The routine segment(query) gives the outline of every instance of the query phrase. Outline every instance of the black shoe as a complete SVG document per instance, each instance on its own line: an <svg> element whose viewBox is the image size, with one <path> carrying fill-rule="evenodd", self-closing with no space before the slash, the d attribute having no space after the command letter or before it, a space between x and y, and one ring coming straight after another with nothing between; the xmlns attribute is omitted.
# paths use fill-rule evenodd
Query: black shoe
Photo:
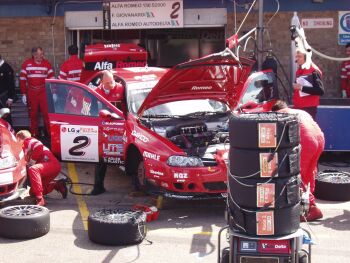
<svg viewBox="0 0 350 263"><path fill-rule="evenodd" d="M100 188L102 187L98 187L96 188L94 187L91 192L90 194L93 195L98 195L104 193L106 191L104 187Z"/></svg>

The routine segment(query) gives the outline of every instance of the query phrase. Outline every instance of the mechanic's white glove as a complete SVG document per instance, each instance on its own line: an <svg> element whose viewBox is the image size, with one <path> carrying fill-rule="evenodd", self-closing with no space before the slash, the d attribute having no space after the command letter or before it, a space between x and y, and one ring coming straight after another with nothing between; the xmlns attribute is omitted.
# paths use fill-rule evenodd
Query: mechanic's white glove
<svg viewBox="0 0 350 263"><path fill-rule="evenodd" d="M53 94L53 99L54 103L56 103L58 98L57 94Z"/></svg>
<svg viewBox="0 0 350 263"><path fill-rule="evenodd" d="M347 98L347 95L345 90L342 90L342 98Z"/></svg>
<svg viewBox="0 0 350 263"><path fill-rule="evenodd" d="M11 98L7 99L6 104L8 107L12 107L11 106L13 102L13 99L9 99Z"/></svg>
<svg viewBox="0 0 350 263"><path fill-rule="evenodd" d="M27 105L27 100L26 95L23 95L22 97L22 101L24 105Z"/></svg>

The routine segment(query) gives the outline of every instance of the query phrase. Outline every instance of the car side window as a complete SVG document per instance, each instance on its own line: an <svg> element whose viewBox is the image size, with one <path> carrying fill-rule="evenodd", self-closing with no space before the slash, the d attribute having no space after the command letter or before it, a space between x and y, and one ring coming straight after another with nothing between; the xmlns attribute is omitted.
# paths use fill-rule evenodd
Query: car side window
<svg viewBox="0 0 350 263"><path fill-rule="evenodd" d="M58 114L62 114L77 115L97 117L98 115L98 108L97 99L89 92L80 87L71 84L59 83L51 83L48 94L52 95L48 95L49 107L50 112Z"/></svg>

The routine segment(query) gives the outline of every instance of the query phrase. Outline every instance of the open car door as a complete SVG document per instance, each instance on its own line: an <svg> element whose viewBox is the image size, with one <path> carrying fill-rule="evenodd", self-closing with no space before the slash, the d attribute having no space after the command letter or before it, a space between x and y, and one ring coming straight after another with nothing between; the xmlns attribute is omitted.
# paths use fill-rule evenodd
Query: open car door
<svg viewBox="0 0 350 263"><path fill-rule="evenodd" d="M61 80L48 79L46 82L46 92L48 104L51 140L51 150L61 161L96 162L102 162L119 164L123 164L123 142L122 138L125 128L125 120L122 112L98 94L84 85L79 83Z"/></svg>

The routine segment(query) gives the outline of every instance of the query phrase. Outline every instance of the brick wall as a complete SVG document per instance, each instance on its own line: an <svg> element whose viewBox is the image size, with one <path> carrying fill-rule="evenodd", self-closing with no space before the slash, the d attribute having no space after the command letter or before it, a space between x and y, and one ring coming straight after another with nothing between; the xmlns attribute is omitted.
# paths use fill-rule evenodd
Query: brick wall
<svg viewBox="0 0 350 263"><path fill-rule="evenodd" d="M62 63L64 59L64 50L65 46L64 39L64 17L56 17L54 26L53 27L54 30L55 60L53 54L52 27L51 25L52 21L52 17L17 17L15 18L0 18L0 53L5 60L10 63L10 64L18 74L23 61L31 56L31 48L35 46L40 46L44 49L46 60L47 58L54 67L54 60L56 65L56 66Z"/></svg>
<svg viewBox="0 0 350 263"><path fill-rule="evenodd" d="M334 18L334 27L330 29L305 29L305 33L309 44L315 49L327 55L335 57L345 57L345 47L338 45L338 12L300 12L298 15L299 19L306 18ZM264 44L264 48L269 50L270 46L269 38L270 36L272 49L281 62L289 77L290 73L290 35L289 27L293 12L281 12L272 19L267 28L269 33L265 33ZM336 97L340 96L339 80L340 62L332 61L325 59L313 54L312 59L320 68L323 71L324 77L323 79L326 91L325 97ZM256 26L258 21L258 13L251 13L240 31L239 36ZM228 32L234 32L234 14L230 13L228 16ZM245 14L238 14L237 19L237 27L239 26ZM271 17L273 13L266 13L264 17L265 24ZM253 42L249 41L247 50L253 49ZM284 78L279 67L279 77ZM286 80L284 85L287 85Z"/></svg>

